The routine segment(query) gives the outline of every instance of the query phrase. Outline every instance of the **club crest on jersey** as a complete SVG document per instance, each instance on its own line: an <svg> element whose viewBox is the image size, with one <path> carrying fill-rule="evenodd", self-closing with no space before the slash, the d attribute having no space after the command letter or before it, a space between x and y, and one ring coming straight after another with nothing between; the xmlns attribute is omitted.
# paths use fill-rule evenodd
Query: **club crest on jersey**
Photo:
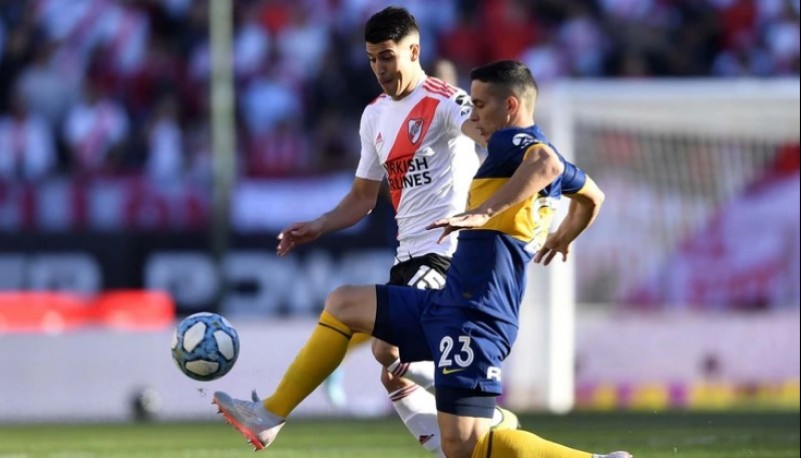
<svg viewBox="0 0 801 458"><path fill-rule="evenodd" d="M420 139L422 132L423 128L424 120L420 118L410 119L408 122L408 130L409 138L412 144L416 144Z"/></svg>

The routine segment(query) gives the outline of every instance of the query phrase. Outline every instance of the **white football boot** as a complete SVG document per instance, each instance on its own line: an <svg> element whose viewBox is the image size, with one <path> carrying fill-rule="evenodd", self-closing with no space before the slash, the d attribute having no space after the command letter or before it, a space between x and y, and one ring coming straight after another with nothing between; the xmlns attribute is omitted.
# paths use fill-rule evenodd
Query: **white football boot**
<svg viewBox="0 0 801 458"><path fill-rule="evenodd" d="M593 455L593 458L633 458L633 455L625 451L616 451L608 454L600 455Z"/></svg>
<svg viewBox="0 0 801 458"><path fill-rule="evenodd" d="M228 423L233 426L258 450L268 447L274 440L280 430L285 425L285 420L267 411L261 402L254 394L255 401L250 401L235 399L222 392L215 392L212 403L218 405L218 413L222 414Z"/></svg>

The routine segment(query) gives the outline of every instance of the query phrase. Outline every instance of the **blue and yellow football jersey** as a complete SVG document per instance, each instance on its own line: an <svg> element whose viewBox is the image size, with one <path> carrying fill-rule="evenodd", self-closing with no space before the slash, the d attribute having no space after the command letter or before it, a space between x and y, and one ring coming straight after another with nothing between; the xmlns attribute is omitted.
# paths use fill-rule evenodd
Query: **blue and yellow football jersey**
<svg viewBox="0 0 801 458"><path fill-rule="evenodd" d="M554 213L552 202L563 194L579 192L586 182L586 174L573 164L565 160L549 142L538 126L534 125L527 128L509 128L498 131L489 140L487 158L477 172L472 182L467 206L468 210L478 207L509 180L534 145L547 143L564 164L564 172L535 196L496 215L480 228L460 231L458 247L447 275L446 288L437 295L435 302L443 306L464 306L476 309L497 319L517 325L519 307L525 286L525 267L545 241Z"/></svg>

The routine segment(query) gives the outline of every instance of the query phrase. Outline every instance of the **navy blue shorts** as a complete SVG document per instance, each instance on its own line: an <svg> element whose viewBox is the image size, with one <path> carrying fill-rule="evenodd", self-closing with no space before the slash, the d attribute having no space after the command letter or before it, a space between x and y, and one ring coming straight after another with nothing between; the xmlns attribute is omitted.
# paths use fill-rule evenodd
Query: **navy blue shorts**
<svg viewBox="0 0 801 458"><path fill-rule="evenodd" d="M436 368L435 381L436 388L450 388L495 396L502 393L502 379L501 368L503 360L507 357L517 333L517 327L493 319L478 310L464 307L444 307L436 304L436 296L441 292L436 290L423 290L401 286L377 285L377 312L373 335L399 348L401 361L406 362L433 360Z"/></svg>

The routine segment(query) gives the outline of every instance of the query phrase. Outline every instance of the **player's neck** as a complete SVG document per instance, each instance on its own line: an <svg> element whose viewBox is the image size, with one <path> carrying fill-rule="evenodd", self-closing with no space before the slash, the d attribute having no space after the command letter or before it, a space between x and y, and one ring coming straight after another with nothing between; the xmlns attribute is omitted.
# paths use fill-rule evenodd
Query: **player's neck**
<svg viewBox="0 0 801 458"><path fill-rule="evenodd" d="M426 76L422 69L419 69L411 79L409 83L402 93L396 97L392 97L393 100L401 100L409 95L420 85L422 81Z"/></svg>
<svg viewBox="0 0 801 458"><path fill-rule="evenodd" d="M535 125L535 121L533 115L529 113L520 113L511 119L507 127L526 128Z"/></svg>

